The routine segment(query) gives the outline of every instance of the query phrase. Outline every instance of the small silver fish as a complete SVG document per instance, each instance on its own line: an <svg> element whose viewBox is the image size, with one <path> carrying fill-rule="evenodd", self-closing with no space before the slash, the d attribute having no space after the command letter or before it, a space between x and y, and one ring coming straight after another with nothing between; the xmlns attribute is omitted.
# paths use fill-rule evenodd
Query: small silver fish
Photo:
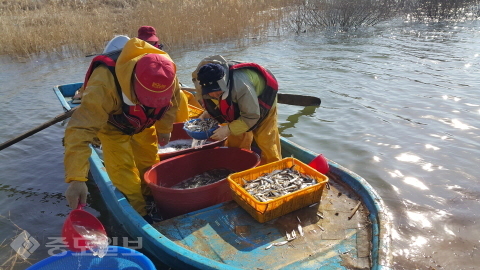
<svg viewBox="0 0 480 270"><path fill-rule="evenodd" d="M198 132L203 131L207 131L217 126L218 126L218 122L214 119L212 118L208 118L204 120L199 119L195 119L195 120L189 122L185 122L184 127L188 130Z"/></svg>
<svg viewBox="0 0 480 270"><path fill-rule="evenodd" d="M266 202L307 187L317 184L316 180L293 169L293 165L292 168L288 168L281 170L276 170L270 173L267 173L252 180L247 183L244 183L243 188L256 199L262 202ZM297 217L297 218L301 224L301 220Z"/></svg>
<svg viewBox="0 0 480 270"><path fill-rule="evenodd" d="M214 183L226 178L230 174L235 172L229 169L219 168L208 171L204 172L195 176L182 181L169 188L176 189L188 189L195 188L206 185Z"/></svg>
<svg viewBox="0 0 480 270"><path fill-rule="evenodd" d="M291 236L287 231L286 233L286 239L288 242L291 238Z"/></svg>
<svg viewBox="0 0 480 270"><path fill-rule="evenodd" d="M286 244L290 241L280 241L282 242L273 243L274 246L281 246Z"/></svg>
<svg viewBox="0 0 480 270"><path fill-rule="evenodd" d="M304 236L304 234L302 226L299 224L298 224L297 228L301 236Z"/></svg>
<svg viewBox="0 0 480 270"><path fill-rule="evenodd" d="M295 230L293 230L291 234L292 238L290 239L292 240L296 239L297 236Z"/></svg>

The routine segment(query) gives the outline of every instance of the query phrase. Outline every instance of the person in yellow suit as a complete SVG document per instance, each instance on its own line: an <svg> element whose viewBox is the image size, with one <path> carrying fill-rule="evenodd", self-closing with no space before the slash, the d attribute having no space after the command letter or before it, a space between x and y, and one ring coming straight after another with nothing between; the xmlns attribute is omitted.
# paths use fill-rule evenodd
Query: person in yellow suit
<svg viewBox="0 0 480 270"><path fill-rule="evenodd" d="M180 96L177 114L174 122L184 122L193 118L197 118L202 112L201 106L195 98L193 94L188 91L182 89L180 92ZM137 38L141 39L145 41L155 47L163 50L164 45L160 43L160 40L156 34L156 29L151 26L141 26L138 30Z"/></svg>
<svg viewBox="0 0 480 270"><path fill-rule="evenodd" d="M276 99L278 88L278 84L274 76L265 68L255 63L246 63L235 61L228 61L220 55L215 55L203 59L192 74L192 79L198 92L201 96L206 111L199 118L214 118L221 123L227 123L216 130L211 138L217 140L227 138L226 146L250 149L253 139L261 151L261 165L280 160L281 156L280 138L277 123L277 112Z"/></svg>
<svg viewBox="0 0 480 270"><path fill-rule="evenodd" d="M168 54L137 38L132 38L127 42L122 50L100 55L94 58L86 75L81 104L71 117L65 132L65 180L69 185L65 194L71 208L76 208L78 203L86 204L87 188L86 183L89 166L88 159L91 154L90 144L98 137L102 145L105 165L108 175L115 186L126 196L133 208L149 222L153 221L145 209L146 204L144 196L150 195L142 176L148 168L159 161L158 144L163 145L168 144L178 108L178 102L180 95L180 87L176 74L176 66Z"/></svg>
<svg viewBox="0 0 480 270"><path fill-rule="evenodd" d="M180 94L180 98L176 100L178 107L177 113L174 122L184 122L194 118L198 118L203 111L202 107L198 101L195 98L193 94L186 90L181 89ZM138 30L137 38L138 38L161 50L163 50L164 45L160 43L160 39L157 37L155 28L151 26L141 26ZM108 44L104 50L104 54L118 49L122 49L124 40L129 38L126 36L120 36L120 42L116 43L115 42L115 46L108 46ZM75 96L72 99L72 103L80 104L83 93L84 87L82 86L77 92Z"/></svg>

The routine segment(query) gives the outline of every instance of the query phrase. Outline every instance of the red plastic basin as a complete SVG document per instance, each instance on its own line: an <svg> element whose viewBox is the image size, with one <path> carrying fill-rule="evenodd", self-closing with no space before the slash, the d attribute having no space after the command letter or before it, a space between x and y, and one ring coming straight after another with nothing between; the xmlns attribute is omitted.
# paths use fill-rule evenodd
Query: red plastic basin
<svg viewBox="0 0 480 270"><path fill-rule="evenodd" d="M260 162L259 156L255 153L249 150L238 148L219 147L211 149L205 149L170 158L155 165L145 173L145 179L151 190L159 211L163 218L170 218L201 209L226 201L233 200L227 179L223 179L215 183L191 189L172 189L171 187L187 179L210 170L223 168L238 172L256 167Z"/></svg>
<svg viewBox="0 0 480 270"><path fill-rule="evenodd" d="M164 160L172 157L196 151L203 149L208 149L223 146L225 139L218 141L213 140L208 138L207 143L209 143L204 145L196 148L190 148L184 149L177 151L165 153L159 153L160 160ZM181 140L190 140L192 139L183 128L184 124L183 122L173 123L173 129L171 135L170 141Z"/></svg>

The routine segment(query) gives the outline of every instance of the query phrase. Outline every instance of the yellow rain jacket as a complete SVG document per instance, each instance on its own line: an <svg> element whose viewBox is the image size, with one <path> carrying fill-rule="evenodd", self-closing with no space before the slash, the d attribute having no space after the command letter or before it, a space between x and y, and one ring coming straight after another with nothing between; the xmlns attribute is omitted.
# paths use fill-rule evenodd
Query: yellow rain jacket
<svg viewBox="0 0 480 270"><path fill-rule="evenodd" d="M202 107L193 94L186 90L181 90L180 93L181 98L180 99L178 111L177 113L175 122L184 122L191 119L198 118L201 114L203 111Z"/></svg>
<svg viewBox="0 0 480 270"><path fill-rule="evenodd" d="M258 73L252 70L246 69L241 69L233 71L234 83L231 92L227 86L229 80L228 63L226 59L219 55L214 55L203 59L192 74L192 80L197 91L197 99L210 99L208 95L201 96L201 87L197 80L197 73L202 66L209 63L214 63L222 65L226 69L226 74L223 80L219 84L224 92L221 98L225 98L230 94L232 98L232 102L237 103L240 109L240 116L228 124L231 134L227 139L225 145L229 147L236 147L250 149L253 139L262 152L261 155L261 164L264 164L280 160L281 154L280 139L277 122L277 110L276 101L263 121L253 131L247 131L259 121L260 117L260 109L258 101L258 96L262 93L265 88L265 79Z"/></svg>
<svg viewBox="0 0 480 270"><path fill-rule="evenodd" d="M81 104L71 117L65 132L65 179L67 183L71 181L86 181L89 168L88 158L92 155L90 145L96 137L100 139L103 151L105 167L112 182L127 198L137 212L143 216L146 215L144 195L149 195L149 191L144 181L143 176L146 170L155 163L159 162L157 133L171 133L172 125L176 115L180 98L180 86L176 77L176 85L172 99L172 106L155 125L131 136L125 134L115 127L107 122L109 115L122 113L122 103L117 91L112 73L104 66L99 66L94 70L89 79L88 84L83 93ZM144 55L148 53L164 54L169 57L166 53L137 38L132 38L127 42L118 59L115 69L118 80L123 92L124 97L128 98L133 104L139 104L132 88L132 75L136 63Z"/></svg>

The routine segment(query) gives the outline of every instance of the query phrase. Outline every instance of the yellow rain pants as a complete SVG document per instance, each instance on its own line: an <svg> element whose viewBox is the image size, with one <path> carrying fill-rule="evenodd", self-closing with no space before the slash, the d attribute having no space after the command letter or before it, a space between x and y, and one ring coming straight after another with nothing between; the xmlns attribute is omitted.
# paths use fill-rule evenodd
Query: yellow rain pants
<svg viewBox="0 0 480 270"><path fill-rule="evenodd" d="M225 144L225 146L249 149L251 148L253 138L261 151L261 165L276 161L281 160L281 154L280 139L277 122L277 106L272 108L267 116L257 128L252 131L243 133L239 135L229 135Z"/></svg>
<svg viewBox="0 0 480 270"><path fill-rule="evenodd" d="M158 151L158 147L156 143L156 131L154 126L147 128L143 131L132 136L126 135L112 125L105 125L103 129L97 134L102 144L105 166L108 174L115 187L119 189L128 199L133 208L142 216L146 215L144 195L150 195L151 193L144 180L144 173L148 170L151 165L159 162ZM144 142L152 142L147 144Z"/></svg>

